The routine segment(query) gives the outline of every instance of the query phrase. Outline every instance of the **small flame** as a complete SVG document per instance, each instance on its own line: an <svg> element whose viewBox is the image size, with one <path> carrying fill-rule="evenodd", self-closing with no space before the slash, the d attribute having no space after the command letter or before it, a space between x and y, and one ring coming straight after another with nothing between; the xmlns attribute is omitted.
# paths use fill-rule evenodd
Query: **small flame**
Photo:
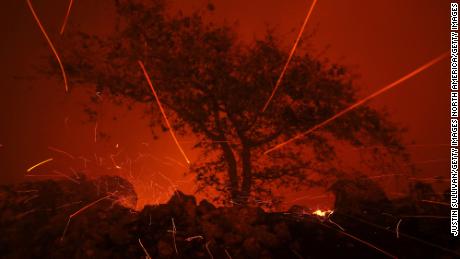
<svg viewBox="0 0 460 259"><path fill-rule="evenodd" d="M332 214L333 212L333 210L323 210L325 211L318 209L316 210L311 214L316 215L322 217L326 217Z"/></svg>

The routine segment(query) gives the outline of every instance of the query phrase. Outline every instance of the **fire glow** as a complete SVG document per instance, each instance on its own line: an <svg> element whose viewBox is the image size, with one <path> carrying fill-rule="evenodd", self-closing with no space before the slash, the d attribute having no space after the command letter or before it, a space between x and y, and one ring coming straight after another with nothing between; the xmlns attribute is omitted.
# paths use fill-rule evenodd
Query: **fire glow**
<svg viewBox="0 0 460 259"><path fill-rule="evenodd" d="M327 217L333 213L333 210L324 210L318 209L314 211L313 210L312 215L315 215L321 217Z"/></svg>

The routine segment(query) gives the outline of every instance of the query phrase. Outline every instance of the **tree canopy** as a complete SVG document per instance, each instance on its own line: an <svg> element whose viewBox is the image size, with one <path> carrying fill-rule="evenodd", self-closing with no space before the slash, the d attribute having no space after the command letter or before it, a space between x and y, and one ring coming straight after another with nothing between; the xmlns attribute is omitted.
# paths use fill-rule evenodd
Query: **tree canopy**
<svg viewBox="0 0 460 259"><path fill-rule="evenodd" d="M278 91L265 112L261 111L277 80L288 54L275 32L269 30L264 37L249 43L241 42L232 26L218 25L206 21L203 10L188 15L167 13L165 1L159 0L152 1L148 4L133 0L115 1L117 13L116 32L105 37L76 32L70 34L66 39L73 44L64 50L63 59L72 85L91 83L96 86L95 91L108 93L144 103L156 102L137 62L142 61L149 72L153 83L168 114L175 131L181 134L193 134L197 141L195 147L203 152L199 161L193 161L190 171L195 174L200 191L211 187L224 194L223 198L239 204L268 198L273 200L277 195L273 190L281 188L302 188L330 183L331 179L344 173L336 162L336 143L343 142L358 147L380 144L379 155L388 154L406 160L407 156L401 141L401 128L388 120L384 112L365 106L357 108L324 127L268 155L263 153L270 147L309 129L357 101L358 93L351 76L345 67L322 62L309 53L299 52L294 56ZM151 113L154 118L154 125L164 125L158 108L152 105ZM208 11L214 10L210 4Z"/></svg>

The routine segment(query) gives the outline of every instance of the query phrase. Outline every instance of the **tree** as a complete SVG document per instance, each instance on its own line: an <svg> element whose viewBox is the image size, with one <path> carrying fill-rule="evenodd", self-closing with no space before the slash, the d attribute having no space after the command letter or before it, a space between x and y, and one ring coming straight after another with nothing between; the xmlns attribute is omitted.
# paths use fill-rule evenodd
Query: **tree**
<svg viewBox="0 0 460 259"><path fill-rule="evenodd" d="M72 84L89 83L96 85L96 92L109 92L113 97L121 96L138 102L149 103L155 102L137 61L141 60L148 70L162 102L167 109L175 131L181 134L193 134L197 140L195 147L203 151L201 159L193 163L191 167L201 191L211 186L233 201L239 203L275 197L273 190L279 187L297 189L302 187L326 183L331 177L343 173L335 162L335 144L341 140L355 146L372 145L382 145L386 153L406 158L400 138L400 129L386 119L386 114L366 106L358 108L330 124L266 156L263 151L308 129L332 116L357 100L357 91L350 73L342 66L320 62L307 53L297 54L292 60L281 87L265 112L261 112L287 57L287 53L273 31L268 31L263 39L258 39L249 44L241 42L232 28L228 26L215 25L205 21L203 10L187 16L182 14L169 15L164 1L158 0L145 4L130 0L119 0L115 3L117 12L116 32L108 37L100 37L74 31L68 39L68 46L62 54ZM156 107L152 105L155 126L163 123Z"/></svg>

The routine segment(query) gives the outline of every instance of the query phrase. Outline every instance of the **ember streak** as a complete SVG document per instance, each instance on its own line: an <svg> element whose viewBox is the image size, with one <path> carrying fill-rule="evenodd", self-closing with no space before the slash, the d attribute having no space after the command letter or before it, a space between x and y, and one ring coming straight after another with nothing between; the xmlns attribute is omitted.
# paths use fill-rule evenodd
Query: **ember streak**
<svg viewBox="0 0 460 259"><path fill-rule="evenodd" d="M93 206L100 202L109 198L113 196L113 194L111 194L97 200L90 203L81 208L74 213L69 216L61 238L61 241L64 240L65 234L66 234L72 219L72 218L76 216Z"/></svg>
<svg viewBox="0 0 460 259"><path fill-rule="evenodd" d="M27 169L27 172L29 172L40 166L49 162L53 161L53 158L48 158L50 159L47 159L36 164Z"/></svg>
<svg viewBox="0 0 460 259"><path fill-rule="evenodd" d="M332 122L338 118L344 115L362 105L374 98L399 85L405 81L424 71L448 56L447 52L438 56L419 67L407 74L393 82L383 87L377 91L366 97L360 100L343 110L334 115L328 119L314 126L308 130L291 138L286 141L276 145L263 153L267 154L295 141L306 136L312 132Z"/></svg>
<svg viewBox="0 0 460 259"><path fill-rule="evenodd" d="M306 26L314 8L316 4L317 0L313 0L313 1L308 12L299 32L294 44L289 54L288 58L276 83L272 91L270 96L264 105L262 112L265 112L274 96L281 83L284 76L291 60L299 43Z"/></svg>
<svg viewBox="0 0 460 259"><path fill-rule="evenodd" d="M69 3L67 11L63 22L60 30L60 31L61 36L64 32L66 26L68 22L69 17L70 15L74 0L70 0Z"/></svg>
<svg viewBox="0 0 460 259"><path fill-rule="evenodd" d="M173 129L168 119L158 96L154 88L149 75L142 61L138 61L138 63L141 68L150 88L154 96L162 115L164 119L168 129L174 141L184 158L188 165L189 163L190 165L190 161L186 155L178 140L177 139Z"/></svg>
<svg viewBox="0 0 460 259"><path fill-rule="evenodd" d="M62 76L64 83L65 91L68 92L69 90L68 88L67 75L63 65L60 57L53 43L49 37L38 16L36 13L34 8L31 2L31 0L27 0L27 3L30 10L35 20L47 42L55 57L58 63L61 70Z"/></svg>

